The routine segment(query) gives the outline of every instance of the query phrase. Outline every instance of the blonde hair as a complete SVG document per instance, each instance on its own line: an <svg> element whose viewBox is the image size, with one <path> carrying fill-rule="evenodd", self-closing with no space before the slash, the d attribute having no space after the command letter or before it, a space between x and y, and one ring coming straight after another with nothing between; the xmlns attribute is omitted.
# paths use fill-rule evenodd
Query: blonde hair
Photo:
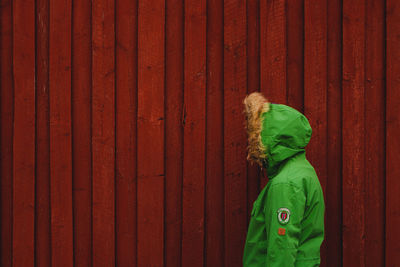
<svg viewBox="0 0 400 267"><path fill-rule="evenodd" d="M269 111L269 103L265 97L259 92L254 92L245 97L243 102L244 106L244 112L246 116L246 127L248 138L248 148L247 146L248 153L247 158L250 162L254 162L261 166L263 161L266 157L266 148L263 144L261 140L261 133L263 121L261 115L264 113Z"/></svg>

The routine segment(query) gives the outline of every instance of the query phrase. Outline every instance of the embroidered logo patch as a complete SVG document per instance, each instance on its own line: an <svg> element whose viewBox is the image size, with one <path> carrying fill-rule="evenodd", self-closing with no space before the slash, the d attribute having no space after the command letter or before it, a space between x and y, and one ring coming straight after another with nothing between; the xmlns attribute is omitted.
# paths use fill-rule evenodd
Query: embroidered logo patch
<svg viewBox="0 0 400 267"><path fill-rule="evenodd" d="M285 233L286 229L284 228L279 228L278 231L278 235L285 235Z"/></svg>
<svg viewBox="0 0 400 267"><path fill-rule="evenodd" d="M282 224L287 224L289 222L290 214L290 210L286 208L280 208L280 210L279 208L277 212L278 214L278 221Z"/></svg>

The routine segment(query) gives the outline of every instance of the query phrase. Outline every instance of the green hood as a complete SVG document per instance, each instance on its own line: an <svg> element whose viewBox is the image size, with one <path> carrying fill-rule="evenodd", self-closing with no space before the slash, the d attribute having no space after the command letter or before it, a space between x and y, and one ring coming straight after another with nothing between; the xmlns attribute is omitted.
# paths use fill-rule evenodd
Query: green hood
<svg viewBox="0 0 400 267"><path fill-rule="evenodd" d="M270 104L270 110L262 114L263 118L263 124L261 134L261 139L263 144L266 148L267 157L264 163L264 166L267 170L269 179L275 176L283 162L297 154L305 151L305 147L309 143L312 133L312 129L306 117L296 110L288 106L280 104Z"/></svg>

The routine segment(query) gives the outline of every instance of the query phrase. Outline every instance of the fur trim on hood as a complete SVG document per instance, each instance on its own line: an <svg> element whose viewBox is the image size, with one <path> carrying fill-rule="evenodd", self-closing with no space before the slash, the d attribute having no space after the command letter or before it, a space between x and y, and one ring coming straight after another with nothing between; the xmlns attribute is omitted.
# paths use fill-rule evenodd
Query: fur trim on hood
<svg viewBox="0 0 400 267"><path fill-rule="evenodd" d="M269 103L265 97L259 92L255 92L250 94L245 98L243 102L244 106L244 112L246 116L246 127L248 138L248 148L247 146L248 153L247 158L250 162L254 162L263 167L263 162L266 158L266 148L263 144L261 140L261 134L263 122L262 119L262 114L269 111Z"/></svg>

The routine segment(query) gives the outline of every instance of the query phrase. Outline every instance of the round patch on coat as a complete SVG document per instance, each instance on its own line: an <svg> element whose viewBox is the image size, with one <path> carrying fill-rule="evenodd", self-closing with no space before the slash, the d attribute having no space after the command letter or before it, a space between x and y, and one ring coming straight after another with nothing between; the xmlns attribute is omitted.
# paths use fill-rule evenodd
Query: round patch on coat
<svg viewBox="0 0 400 267"><path fill-rule="evenodd" d="M280 210L279 208L277 212L278 214L278 221L282 224L287 224L289 222L290 214L290 210L287 208L280 208Z"/></svg>

